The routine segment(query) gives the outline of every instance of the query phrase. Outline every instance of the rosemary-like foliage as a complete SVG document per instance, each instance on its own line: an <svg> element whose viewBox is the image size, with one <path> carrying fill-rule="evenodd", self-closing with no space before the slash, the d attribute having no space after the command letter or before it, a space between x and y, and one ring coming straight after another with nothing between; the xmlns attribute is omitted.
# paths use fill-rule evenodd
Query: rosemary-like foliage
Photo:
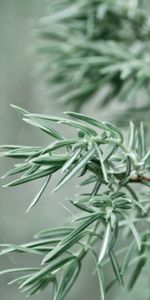
<svg viewBox="0 0 150 300"><path fill-rule="evenodd" d="M37 147L25 146L5 145L1 147L1 156L21 159L22 161L6 174L7 176L20 175L20 177L10 182L4 186L16 186L39 178L46 177L41 189L33 200L28 210L38 202L51 177L55 173L61 173L62 177L53 191L56 191L69 183L74 176L79 176L81 194L67 199L79 212L68 227L51 228L36 234L34 241L20 245L8 244L2 245L1 255L8 253L19 252L28 253L32 255L40 255L42 259L42 265L36 267L18 268L1 271L1 275L6 273L13 272L20 274L11 283L19 284L20 289L30 295L45 288L50 283L53 287L53 300L63 300L77 278L84 263L84 258L88 252L92 255L100 286L101 299L104 300L105 294L116 282L131 289L134 285L143 267L147 261L149 253L150 238L149 224L150 220L149 213L150 163L150 151L145 144L143 124L136 128L132 122L130 123L128 140L126 140L120 130L111 123L101 122L81 114L70 112L65 113L71 118L57 117L39 114L32 114L22 109L16 107L23 115L23 120L45 132L49 137L55 139L46 145ZM51 123L63 124L74 128L74 136L70 138L62 136L57 130L52 127ZM109 263L114 273L110 283L106 286L103 272ZM120 238L124 233L128 234L123 247L118 250L117 245ZM82 193L82 186L86 186L87 193ZM99 251L96 251L95 245L98 245ZM129 280L125 279L126 272Z"/></svg>
<svg viewBox="0 0 150 300"><path fill-rule="evenodd" d="M64 102L72 105L75 110L79 110L84 103L91 98L105 87L109 88L102 98L100 96L100 105L107 105L114 97L123 101L135 101L138 91L144 89L145 93L149 90L150 68L150 46L149 42L150 34L150 24L148 15L144 8L142 1L134 0L127 1L121 0L50 0L45 17L41 18L38 31L39 40L38 51L42 56L42 69L46 76L46 80L52 91L52 84L56 85L56 89L53 90L60 102Z"/></svg>

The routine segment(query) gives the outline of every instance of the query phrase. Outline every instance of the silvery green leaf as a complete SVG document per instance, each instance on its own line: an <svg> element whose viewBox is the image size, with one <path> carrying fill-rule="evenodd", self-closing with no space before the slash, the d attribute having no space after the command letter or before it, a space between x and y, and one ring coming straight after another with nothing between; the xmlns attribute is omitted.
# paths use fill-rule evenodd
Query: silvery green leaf
<svg viewBox="0 0 150 300"><path fill-rule="evenodd" d="M100 266L104 258L108 251L109 247L110 240L111 230L111 226L109 221L106 226L106 228L103 239L101 247L99 257L98 259L98 263Z"/></svg>
<svg viewBox="0 0 150 300"><path fill-rule="evenodd" d="M58 184L54 190L52 191L54 192L56 191L61 187L69 180L75 175L76 175L77 172L85 166L88 161L92 158L95 151L96 150L92 148L92 149L89 150L86 154L83 159L80 159L72 169L68 171L66 175L63 178Z"/></svg>

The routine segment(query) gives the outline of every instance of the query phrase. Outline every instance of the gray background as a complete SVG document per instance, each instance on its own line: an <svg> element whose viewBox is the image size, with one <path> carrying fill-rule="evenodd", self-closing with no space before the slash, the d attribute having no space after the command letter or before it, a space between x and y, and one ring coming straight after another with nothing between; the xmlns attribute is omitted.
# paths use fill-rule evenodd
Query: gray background
<svg viewBox="0 0 150 300"><path fill-rule="evenodd" d="M0 144L35 144L40 145L49 143L47 136L39 133L39 131L23 123L19 115L8 105L11 103L21 106L33 112L61 113L61 108L51 105L42 85L36 76L34 51L33 47L34 43L34 34L33 29L39 16L43 14L44 1L36 0L0 0ZM33 182L20 187L3 189L1 186L0 196L0 243L5 243L9 242L16 243L21 243L32 240L33 235L40 230L48 227L62 224L69 216L69 212L64 209L60 204L68 194L75 192L74 183L70 186L66 186L62 191L56 193L58 194L51 195L50 191L54 186L56 178L53 178L52 182L39 203L28 215L25 212L32 198L38 189L42 181ZM67 300L79 300L83 299L90 300L98 300L97 278L91 275L92 265L90 257L88 257L88 263L85 262L83 271L76 285L68 296ZM13 278L10 274L0 278L0 300L21 300L25 299L25 295L20 293L15 286L7 286L7 282ZM26 266L27 263L36 263L31 261L30 257L25 256L22 261L22 256L10 256L0 257L0 270L17 266ZM8 159L1 159L0 175L3 175L12 165L12 161ZM46 300L51 299L49 289L38 296L34 296L30 299L41 299L41 297ZM90 105L85 111L102 118L101 113L93 111ZM108 300L112 297L109 293Z"/></svg>

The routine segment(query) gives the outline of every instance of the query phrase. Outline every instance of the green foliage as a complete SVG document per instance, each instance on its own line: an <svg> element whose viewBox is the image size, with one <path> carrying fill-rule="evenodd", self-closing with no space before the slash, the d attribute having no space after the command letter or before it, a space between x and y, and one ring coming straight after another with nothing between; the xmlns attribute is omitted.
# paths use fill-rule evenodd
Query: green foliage
<svg viewBox="0 0 150 300"><path fill-rule="evenodd" d="M51 0L47 8L46 16L40 19L38 34L39 38L38 51L41 55L42 72L44 72L47 83L51 87L56 84L56 88L55 93L60 102L64 102L73 106L76 111L85 103L106 86L108 91L101 96L100 105L107 105L112 99L116 97L122 101L135 101L138 92L143 89L149 93L150 65L150 47L149 43L150 33L149 17L143 6L142 1L96 0L89 1L87 0L66 0L62 1L58 0Z"/></svg>
<svg viewBox="0 0 150 300"><path fill-rule="evenodd" d="M53 287L53 300L63 300L77 278L83 265L84 258L89 252L93 257L101 293L101 299L105 298L105 293L117 282L122 286L127 286L130 290L134 285L148 259L150 242L149 241L150 234L149 225L150 220L149 215L150 159L150 150L146 147L143 124L137 127L131 122L129 128L128 140L126 140L121 131L111 123L99 121L78 113L66 112L68 118L37 114L32 114L22 109L15 107L22 113L24 121L40 129L52 139L48 145L36 147L27 146L7 145L1 146L1 156L22 159L11 171L7 172L6 176L18 175L20 176L4 186L16 186L45 176L44 184L33 200L28 210L34 206L39 200L54 173L61 173L62 177L53 191L56 191L70 182L72 178L78 176L81 187L80 195L65 200L77 208L77 214L68 227L54 228L47 229L37 234L34 241L22 245L6 244L2 245L1 255L16 252L27 253L31 255L39 255L42 259L42 264L36 268L29 267L12 269L1 271L0 275L11 272L23 273L10 282L19 284L20 289L30 295L45 288L50 283ZM62 135L59 131L52 127L51 123L68 126L73 128L74 135L71 139ZM113 273L111 282L106 287L104 272L107 263L111 265ZM121 248L117 250L118 245L122 237L126 237ZM127 281L125 274L132 277ZM96 251L95 245L98 245L99 251ZM81 190L86 186L86 193ZM133 274L130 275L132 269Z"/></svg>

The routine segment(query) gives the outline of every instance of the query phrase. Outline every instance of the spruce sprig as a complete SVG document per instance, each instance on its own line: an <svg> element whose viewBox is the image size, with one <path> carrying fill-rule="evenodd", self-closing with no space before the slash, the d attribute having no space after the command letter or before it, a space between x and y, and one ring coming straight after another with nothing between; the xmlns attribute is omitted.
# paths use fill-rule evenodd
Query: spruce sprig
<svg viewBox="0 0 150 300"><path fill-rule="evenodd" d="M81 191L80 195L65 200L77 208L77 215L69 225L65 227L47 229L37 234L34 241L22 245L8 244L2 244L1 255L16 252L26 253L42 257L42 265L36 267L18 268L1 271L0 274L22 272L10 284L14 283L19 284L20 289L30 295L45 288L50 283L53 287L53 300L63 300L76 280L84 263L84 258L88 253L93 256L101 292L101 299L104 299L106 293L112 285L117 282L123 286L129 286L130 290L134 285L148 259L149 251L149 194L150 180L150 150L146 145L143 124L137 127L131 122L127 141L121 131L111 123L99 121L82 114L70 112L65 113L69 118L60 117L38 114L32 114L20 108L14 107L22 113L24 121L46 133L50 139L48 145L38 147L10 145L1 146L1 156L11 157L22 161L6 174L7 176L18 175L20 177L10 182L4 186L16 186L39 178L46 177L43 186L33 200L28 210L32 208L40 199L44 190L48 187L51 176L55 173L61 172L62 177L54 189L55 192L65 184L71 181L72 177L79 176L81 188L86 185L87 193ZM75 134L71 139L63 135L50 125L53 123L73 127ZM114 273L110 285L106 286L102 271L109 262ZM128 232L128 238L121 249L117 250L117 246L121 236ZM135 266L129 282L125 280L124 275ZM95 250L95 244L99 245L99 252ZM146 186L143 193L142 187Z"/></svg>

